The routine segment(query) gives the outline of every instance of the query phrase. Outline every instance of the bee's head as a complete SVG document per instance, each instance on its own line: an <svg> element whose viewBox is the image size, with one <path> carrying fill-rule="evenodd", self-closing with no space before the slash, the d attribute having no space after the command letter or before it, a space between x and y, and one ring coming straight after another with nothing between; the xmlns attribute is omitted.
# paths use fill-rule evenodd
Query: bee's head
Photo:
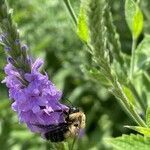
<svg viewBox="0 0 150 150"><path fill-rule="evenodd" d="M69 114L75 113L80 111L79 108L75 107L70 107L69 112Z"/></svg>

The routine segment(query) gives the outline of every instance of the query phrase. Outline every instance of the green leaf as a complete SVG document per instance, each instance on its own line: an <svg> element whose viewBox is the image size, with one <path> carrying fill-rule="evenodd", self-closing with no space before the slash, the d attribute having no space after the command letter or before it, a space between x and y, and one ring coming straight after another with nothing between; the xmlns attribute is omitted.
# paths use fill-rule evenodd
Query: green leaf
<svg viewBox="0 0 150 150"><path fill-rule="evenodd" d="M150 107L148 107L146 111L146 122L148 126L149 128L150 126Z"/></svg>
<svg viewBox="0 0 150 150"><path fill-rule="evenodd" d="M137 39L142 31L143 27L143 15L137 3L134 2L134 0L126 0L125 7L125 13L126 21L130 30L131 30L133 38Z"/></svg>
<svg viewBox="0 0 150 150"><path fill-rule="evenodd" d="M135 38L139 38L138 37L142 31L143 27L143 15L140 9L137 7L137 10L134 17L133 24L133 35Z"/></svg>
<svg viewBox="0 0 150 150"><path fill-rule="evenodd" d="M91 66L82 66L82 70L87 76L93 80L96 80L94 81L98 82L106 87L110 87L111 85L112 84L108 81L110 80L107 80L107 79L98 69L90 67Z"/></svg>
<svg viewBox="0 0 150 150"><path fill-rule="evenodd" d="M149 102L150 94L150 73L146 72L143 72L142 77L142 82L140 87L143 86L142 95L144 101L145 98L145 102L148 103L146 105L150 106L150 100Z"/></svg>
<svg viewBox="0 0 150 150"><path fill-rule="evenodd" d="M142 83L145 88L148 94L149 92L150 94L150 74L146 73L148 72L143 72L142 76L143 74L142 79L143 82Z"/></svg>
<svg viewBox="0 0 150 150"><path fill-rule="evenodd" d="M80 39L84 41L84 42L88 42L89 40L89 31L87 23L86 8L86 4L83 2L81 2L80 11L78 19L77 29L77 33Z"/></svg>
<svg viewBox="0 0 150 150"><path fill-rule="evenodd" d="M149 150L150 148L150 138L148 137L144 137L140 135L136 135L133 134L129 135L123 135L120 137L115 138L108 140L108 144L109 142L114 148L114 150Z"/></svg>
<svg viewBox="0 0 150 150"><path fill-rule="evenodd" d="M150 128L148 128L137 126L124 126L138 132L146 136L150 136Z"/></svg>
<svg viewBox="0 0 150 150"><path fill-rule="evenodd" d="M121 46L119 34L118 35L116 27L113 21L113 18L110 7L110 5L108 2L108 6L106 8L105 15L104 13L105 17L105 22L107 29L108 34L108 38L109 42L107 42L109 46L109 48L112 52L112 56L116 59L118 63L120 63L123 68L123 64L124 62L123 57L121 51Z"/></svg>
<svg viewBox="0 0 150 150"><path fill-rule="evenodd" d="M135 72L142 70L145 70L149 68L150 70L150 35L145 35L144 39L143 40L138 46L135 52Z"/></svg>
<svg viewBox="0 0 150 150"><path fill-rule="evenodd" d="M114 71L118 78L118 81L123 84L126 84L126 78L127 76L125 71L127 70L125 70L126 68L121 66L120 63L121 62L119 62L115 59L114 59L112 64L111 67L113 71Z"/></svg>
<svg viewBox="0 0 150 150"><path fill-rule="evenodd" d="M122 86L122 88L129 101L132 105L135 105L135 99L133 94L131 90L125 86Z"/></svg>
<svg viewBox="0 0 150 150"><path fill-rule="evenodd" d="M105 24L105 15L104 15L106 11L107 7L107 1L103 0L92 0L91 2L90 0L88 15L88 22L90 32L90 36L91 44L93 47L93 52L94 58L93 58L96 63L100 66L106 68L106 65L105 67L103 66L103 62L105 62L110 63L109 50L107 48L108 37L107 28Z"/></svg>

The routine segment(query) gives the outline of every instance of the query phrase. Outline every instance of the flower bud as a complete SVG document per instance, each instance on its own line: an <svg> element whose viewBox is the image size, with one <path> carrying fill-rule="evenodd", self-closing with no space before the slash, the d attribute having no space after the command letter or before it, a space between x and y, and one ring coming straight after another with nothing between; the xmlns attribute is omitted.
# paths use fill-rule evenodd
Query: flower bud
<svg viewBox="0 0 150 150"><path fill-rule="evenodd" d="M12 48L8 46L5 46L4 48L5 52L6 50L7 52L12 50Z"/></svg>
<svg viewBox="0 0 150 150"><path fill-rule="evenodd" d="M4 42L6 39L6 35L8 34L4 33L6 34L1 34L0 37L0 42Z"/></svg>
<svg viewBox="0 0 150 150"><path fill-rule="evenodd" d="M7 57L8 64L9 63L11 63L13 65L15 62L13 58L11 57Z"/></svg>
<svg viewBox="0 0 150 150"><path fill-rule="evenodd" d="M16 45L19 45L20 44L20 40L18 39L16 39L15 42Z"/></svg>
<svg viewBox="0 0 150 150"><path fill-rule="evenodd" d="M28 50L28 46L25 44L24 43L21 47L22 52L23 51L27 51Z"/></svg>

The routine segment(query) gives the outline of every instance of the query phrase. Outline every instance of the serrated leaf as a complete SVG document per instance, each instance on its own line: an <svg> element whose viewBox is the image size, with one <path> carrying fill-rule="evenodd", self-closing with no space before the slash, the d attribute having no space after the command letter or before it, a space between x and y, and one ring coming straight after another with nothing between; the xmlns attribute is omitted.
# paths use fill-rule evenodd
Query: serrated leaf
<svg viewBox="0 0 150 150"><path fill-rule="evenodd" d="M119 62L115 59L114 58L113 63L111 66L112 70L115 71L116 74L118 78L120 83L125 84L126 82L126 78L125 67L123 67L119 64L121 63Z"/></svg>
<svg viewBox="0 0 150 150"><path fill-rule="evenodd" d="M143 84L147 91L148 92L150 93L150 74L146 73L148 72L143 72L142 76L143 74L142 78L143 82Z"/></svg>
<svg viewBox="0 0 150 150"><path fill-rule="evenodd" d="M93 79L95 79L101 83L102 84L106 86L110 86L110 83L106 78L101 72L94 68L89 70L89 75L93 77Z"/></svg>
<svg viewBox="0 0 150 150"><path fill-rule="evenodd" d="M124 135L120 137L115 138L108 140L108 144L109 142L114 148L114 150L149 150L150 148L150 138L148 137L144 137L140 135L136 135L133 134L129 135Z"/></svg>
<svg viewBox="0 0 150 150"><path fill-rule="evenodd" d="M149 128L150 126L150 107L148 107L146 111L146 123L148 126Z"/></svg>
<svg viewBox="0 0 150 150"><path fill-rule="evenodd" d="M89 75L87 76L93 80L95 80L100 83L106 87L110 87L111 84L107 79L100 71L95 68L89 67L90 66L85 66L83 67L82 65L82 71L87 75Z"/></svg>
<svg viewBox="0 0 150 150"><path fill-rule="evenodd" d="M91 44L93 47L93 53L94 57L93 59L96 63L98 65L102 67L104 67L102 63L105 62L107 62L108 65L110 63L109 51L107 47L108 38L107 29L105 23L105 15L104 15L106 11L107 7L107 1L103 0L92 0L94 1L90 1L89 6L89 10L87 14L88 14L88 23L90 32L90 36ZM110 66L107 66L107 67L108 68Z"/></svg>
<svg viewBox="0 0 150 150"><path fill-rule="evenodd" d="M87 23L86 8L86 4L82 2L80 7L80 11L78 19L77 29L77 33L80 39L84 41L84 42L88 42L89 40L89 31Z"/></svg>
<svg viewBox="0 0 150 150"><path fill-rule="evenodd" d="M144 39L142 41L138 46L135 52L135 72L142 70L146 70L146 69L150 68L150 35L145 35Z"/></svg>
<svg viewBox="0 0 150 150"><path fill-rule="evenodd" d="M107 28L109 43L108 41L108 45L110 45L109 48L111 49L113 57L117 60L117 62L121 64L122 66L124 62L121 51L121 45L119 35L117 32L116 27L113 21L113 18L110 8L109 4L110 6L109 2L105 12L105 23Z"/></svg>
<svg viewBox="0 0 150 150"><path fill-rule="evenodd" d="M129 101L132 105L135 105L135 99L133 94L131 90L125 86L122 86L122 88Z"/></svg>
<svg viewBox="0 0 150 150"><path fill-rule="evenodd" d="M125 5L125 13L126 21L132 34L133 38L137 39L142 31L143 27L143 15L137 3L134 2L134 0L126 0Z"/></svg>
<svg viewBox="0 0 150 150"><path fill-rule="evenodd" d="M137 126L124 126L126 127L136 131L146 136L150 136L150 128L148 128Z"/></svg>

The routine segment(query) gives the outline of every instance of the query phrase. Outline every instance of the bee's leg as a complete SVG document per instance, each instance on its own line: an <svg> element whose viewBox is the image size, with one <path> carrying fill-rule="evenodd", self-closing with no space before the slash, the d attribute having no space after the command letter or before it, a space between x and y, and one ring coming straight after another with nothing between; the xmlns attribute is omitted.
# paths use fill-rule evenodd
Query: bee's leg
<svg viewBox="0 0 150 150"><path fill-rule="evenodd" d="M69 118L69 115L67 110L63 110L61 115L64 115L66 122Z"/></svg>

